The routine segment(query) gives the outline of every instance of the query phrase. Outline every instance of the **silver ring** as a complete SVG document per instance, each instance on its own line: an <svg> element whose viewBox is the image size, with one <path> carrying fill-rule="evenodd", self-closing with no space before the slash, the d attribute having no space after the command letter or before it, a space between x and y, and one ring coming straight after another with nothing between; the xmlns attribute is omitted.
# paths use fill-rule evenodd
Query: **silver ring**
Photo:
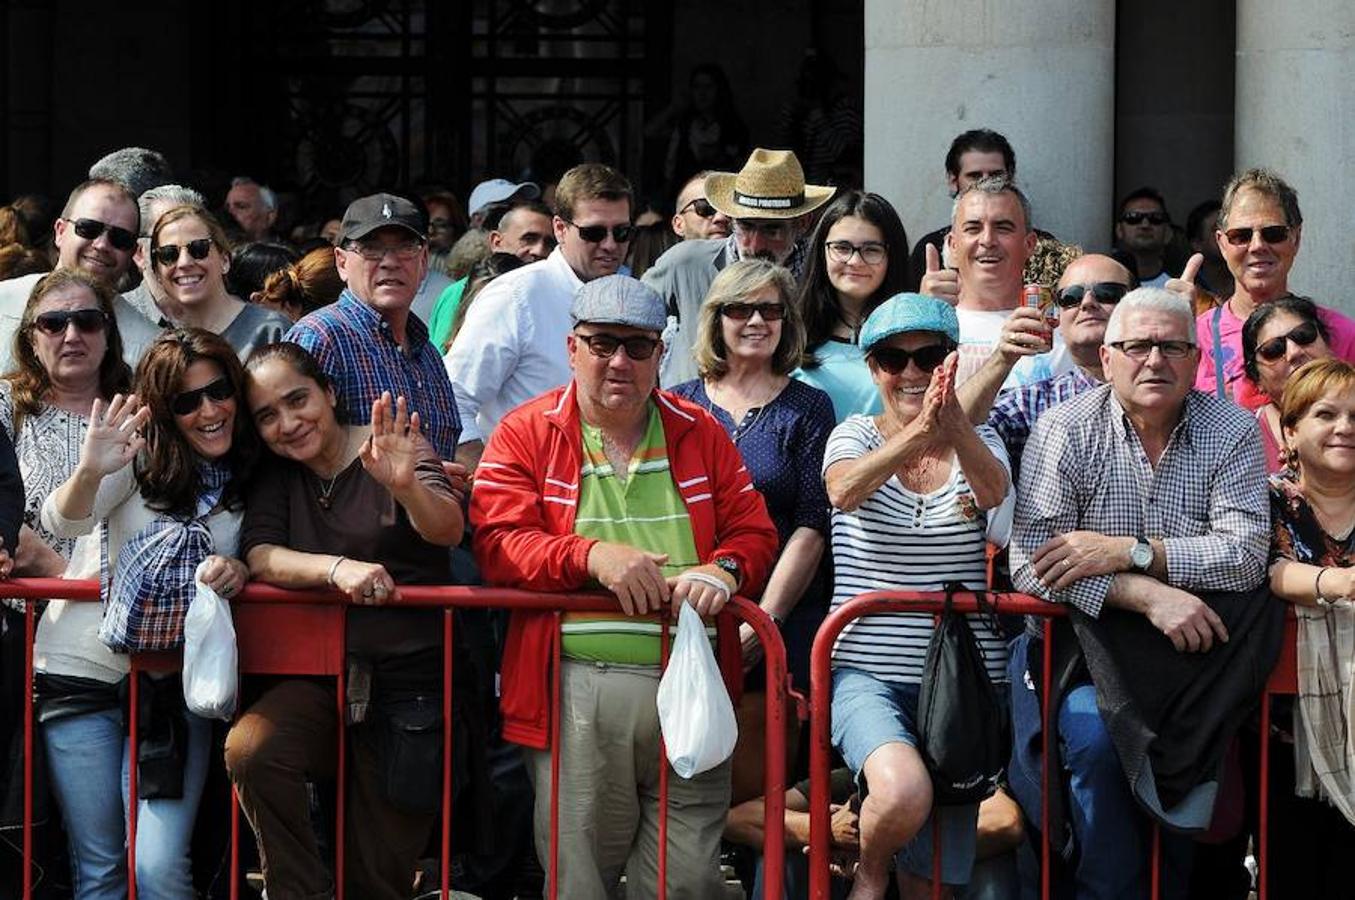
<svg viewBox="0 0 1355 900"><path fill-rule="evenodd" d="M374 592L372 588L368 588L363 591L362 596L365 597L372 597Z"/></svg>
<svg viewBox="0 0 1355 900"><path fill-rule="evenodd" d="M1069 559L1066 558L1062 560L1061 564L1064 569L1070 568L1072 564Z"/></svg>

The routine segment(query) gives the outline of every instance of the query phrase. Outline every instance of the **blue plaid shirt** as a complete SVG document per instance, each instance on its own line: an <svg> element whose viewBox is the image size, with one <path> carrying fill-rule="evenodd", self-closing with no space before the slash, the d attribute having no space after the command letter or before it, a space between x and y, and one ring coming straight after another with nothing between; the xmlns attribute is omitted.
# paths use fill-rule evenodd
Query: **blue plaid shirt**
<svg viewBox="0 0 1355 900"><path fill-rule="evenodd" d="M1012 471L1012 484L1019 484L1020 459L1026 443L1038 418L1051 407L1093 389L1101 384L1076 367L1052 378L1005 390L1000 393L990 413L988 425L996 431L1007 449Z"/></svg>
<svg viewBox="0 0 1355 900"><path fill-rule="evenodd" d="M407 399L411 410L418 412L429 440L441 458L452 460L461 428L451 383L440 355L429 340L427 326L411 313L406 326L407 353L397 342L388 323L372 308L345 289L336 302L306 315L290 329L284 339L308 349L333 383L341 406L341 420L346 424L365 424L370 421L371 404L384 390Z"/></svg>

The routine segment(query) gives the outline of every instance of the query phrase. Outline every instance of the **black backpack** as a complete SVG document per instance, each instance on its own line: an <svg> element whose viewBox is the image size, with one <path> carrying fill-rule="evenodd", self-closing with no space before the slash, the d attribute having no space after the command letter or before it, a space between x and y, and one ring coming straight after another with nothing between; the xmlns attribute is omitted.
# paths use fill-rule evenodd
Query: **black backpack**
<svg viewBox="0 0 1355 900"><path fill-rule="evenodd" d="M967 590L957 584L946 585L946 604L929 643L921 683L918 707L919 749L931 777L936 805L962 805L980 802L994 792L1011 754L1007 708L987 673L984 657L965 614L952 610L953 594ZM995 624L995 613L981 592L976 592L980 608Z"/></svg>

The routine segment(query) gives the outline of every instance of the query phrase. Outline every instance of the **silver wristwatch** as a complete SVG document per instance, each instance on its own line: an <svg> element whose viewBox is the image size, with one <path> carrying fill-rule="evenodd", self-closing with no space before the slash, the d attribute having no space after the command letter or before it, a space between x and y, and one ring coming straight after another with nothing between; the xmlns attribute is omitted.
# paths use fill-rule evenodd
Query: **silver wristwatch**
<svg viewBox="0 0 1355 900"><path fill-rule="evenodd" d="M1139 537L1130 552L1130 560L1134 569L1140 572L1145 572L1151 567L1153 560L1153 551L1151 545L1145 537Z"/></svg>

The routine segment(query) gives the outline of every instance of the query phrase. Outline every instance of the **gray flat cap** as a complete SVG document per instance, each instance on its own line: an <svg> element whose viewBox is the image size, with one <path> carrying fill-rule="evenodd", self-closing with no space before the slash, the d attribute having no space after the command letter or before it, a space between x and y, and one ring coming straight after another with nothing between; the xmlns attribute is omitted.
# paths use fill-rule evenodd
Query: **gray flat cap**
<svg viewBox="0 0 1355 900"><path fill-rule="evenodd" d="M625 275L613 274L586 282L575 294L571 310L572 319L576 324L581 322L624 325L661 333L667 324L666 304L658 293L635 278Z"/></svg>

